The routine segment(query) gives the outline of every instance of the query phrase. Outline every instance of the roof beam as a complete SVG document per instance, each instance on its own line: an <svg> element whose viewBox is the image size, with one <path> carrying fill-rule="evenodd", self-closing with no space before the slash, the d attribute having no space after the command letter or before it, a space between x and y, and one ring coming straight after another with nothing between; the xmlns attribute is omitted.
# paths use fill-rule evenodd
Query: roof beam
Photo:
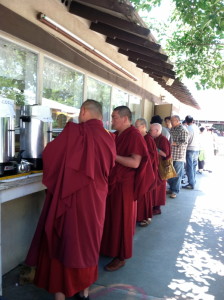
<svg viewBox="0 0 224 300"><path fill-rule="evenodd" d="M169 69L167 69L163 67L156 65L152 63L141 60L137 60L135 59L129 58L129 60L135 63L139 66L141 66L145 69L149 68L156 71L164 72L164 76L168 75L171 76L175 76L176 73L173 71Z"/></svg>
<svg viewBox="0 0 224 300"><path fill-rule="evenodd" d="M138 64L137 63L137 67L141 68L141 70L142 68L144 72L148 74L154 74L160 77L164 76L167 77L174 79L175 79L175 76L159 70L158 69L154 69L147 67L146 68Z"/></svg>
<svg viewBox="0 0 224 300"><path fill-rule="evenodd" d="M182 89L184 86L177 78L172 85L173 86L166 85L166 84L161 77L155 76L154 76L150 74L149 76L151 77L157 82L166 90L170 93L181 102L192 106L198 109L200 108L199 106L187 89L185 86L185 90L182 90ZM181 89L180 91L179 89L180 87Z"/></svg>
<svg viewBox="0 0 224 300"><path fill-rule="evenodd" d="M102 22L97 22L99 23L91 23L90 29L91 29L107 36L114 39L114 38L118 38L122 40L127 41L131 43L139 45L156 51L160 49L161 47L160 45L150 41L150 40L144 37L139 36L132 33L127 32L121 29L116 28L116 27L101 23Z"/></svg>
<svg viewBox="0 0 224 300"><path fill-rule="evenodd" d="M168 58L168 56L163 54L159 52L156 52L148 48L142 46L136 45L132 43L121 40L116 38L117 39L113 39L108 37L107 39L106 37L106 42L123 49L127 51L131 50L137 52L141 54L148 55L155 58L166 61Z"/></svg>
<svg viewBox="0 0 224 300"><path fill-rule="evenodd" d="M105 9L106 9L127 15L133 15L135 10L133 6L127 4L127 3L123 1L117 2L119 1L110 0L104 1L106 0L85 0L84 2L82 1L78 1L79 3L88 4L104 8Z"/></svg>
<svg viewBox="0 0 224 300"><path fill-rule="evenodd" d="M132 59L146 61L144 62L154 63L152 64L157 65L163 67L167 69L173 69L173 65L169 63L163 61L159 59L157 59L153 57L147 56L149 55L144 55L140 53L133 51L128 50L128 51L121 49L119 49L118 52L122 54L127 56Z"/></svg>
<svg viewBox="0 0 224 300"><path fill-rule="evenodd" d="M118 28L122 28L124 30L147 37L149 35L150 31L149 29L142 27L132 22L127 21L123 19L116 17L112 15L93 8L79 3L74 1L72 1L69 8L69 12L76 15L84 18L96 23L99 22L114 26Z"/></svg>

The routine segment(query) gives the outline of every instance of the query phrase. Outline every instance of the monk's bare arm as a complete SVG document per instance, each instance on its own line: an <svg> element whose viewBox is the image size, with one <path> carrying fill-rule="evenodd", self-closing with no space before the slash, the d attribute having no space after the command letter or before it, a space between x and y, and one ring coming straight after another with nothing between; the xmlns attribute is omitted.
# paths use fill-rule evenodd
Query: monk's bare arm
<svg viewBox="0 0 224 300"><path fill-rule="evenodd" d="M116 158L116 162L117 162L124 166L132 168L138 168L140 164L142 156L141 158L141 156L136 154L132 154L132 155L128 157L122 156L117 155Z"/></svg>

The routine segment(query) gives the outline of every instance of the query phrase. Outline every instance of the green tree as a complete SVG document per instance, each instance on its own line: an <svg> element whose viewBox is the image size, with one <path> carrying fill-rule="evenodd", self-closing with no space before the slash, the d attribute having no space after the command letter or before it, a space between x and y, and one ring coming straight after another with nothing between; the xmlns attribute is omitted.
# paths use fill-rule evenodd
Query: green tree
<svg viewBox="0 0 224 300"><path fill-rule="evenodd" d="M163 0L131 0L141 16L141 12L148 11L149 13L146 22L152 31L156 31L159 37L159 42L165 39L165 44L164 49L173 63L178 77L181 79L186 77L194 80L198 89L207 89L209 88L220 89L224 88L224 0L170 0L174 4L174 8L168 20L162 24L158 22L154 19L150 19L150 12L153 7L160 6ZM167 0L164 0L163 4L167 3L169 5Z"/></svg>

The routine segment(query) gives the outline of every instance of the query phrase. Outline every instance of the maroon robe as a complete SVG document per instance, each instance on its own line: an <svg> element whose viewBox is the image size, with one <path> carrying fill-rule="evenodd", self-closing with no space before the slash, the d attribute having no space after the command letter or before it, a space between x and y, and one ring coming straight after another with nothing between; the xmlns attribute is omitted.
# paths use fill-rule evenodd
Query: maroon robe
<svg viewBox="0 0 224 300"><path fill-rule="evenodd" d="M155 190L153 192L154 195L153 200L153 206L157 207L155 206L165 205L166 201L166 180L162 180L159 175L159 177L157 181L157 186ZM161 135L160 136L154 139L156 144L157 148L163 151L166 155L166 157L162 157L162 159L169 159L171 156L171 148L169 140L165 137L166 136Z"/></svg>
<svg viewBox="0 0 224 300"><path fill-rule="evenodd" d="M124 166L118 163L116 163L109 177L109 193L107 198L106 213L103 236L101 246L101 254L122 259L126 259L132 257L132 248L134 231L136 220L136 216L137 200L143 196L150 187L152 183L148 180L147 173L153 170L149 158L146 144L140 133L135 127L131 126L120 134L116 133L116 144L117 154L121 156L129 156L132 154L137 154L143 157L142 158L139 168L136 169Z"/></svg>
<svg viewBox="0 0 224 300"><path fill-rule="evenodd" d="M105 214L106 197L108 192L108 176L114 164L116 153L114 138L104 129L101 121L93 119L80 124L68 123L60 135L53 141L47 145L43 152L43 182L47 188L46 199L32 243L26 259L27 265L37 266L37 273L35 282L38 286L47 289L50 293L61 292L70 298L77 292L91 285L97 278L97 267Z"/></svg>
<svg viewBox="0 0 224 300"><path fill-rule="evenodd" d="M154 183L144 196L140 199L138 200L137 205L137 222L140 222L149 218L152 218L153 214L153 191L156 186L156 182L158 175L158 157L157 148L154 139L149 135L151 134L146 134L144 137L145 140L147 145L148 151L152 166L152 172L148 174L148 178L152 183L154 180Z"/></svg>

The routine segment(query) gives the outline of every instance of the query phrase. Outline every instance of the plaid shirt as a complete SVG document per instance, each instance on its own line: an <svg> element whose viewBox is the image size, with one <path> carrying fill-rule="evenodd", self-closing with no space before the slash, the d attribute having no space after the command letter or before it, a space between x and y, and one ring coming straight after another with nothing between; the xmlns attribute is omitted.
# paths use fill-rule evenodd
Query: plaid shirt
<svg viewBox="0 0 224 300"><path fill-rule="evenodd" d="M172 138L172 142L176 143L176 145L172 145L171 148L171 150L173 161L186 161L186 150L188 143L188 131L181 125L179 125L179 126L171 128L170 133Z"/></svg>

